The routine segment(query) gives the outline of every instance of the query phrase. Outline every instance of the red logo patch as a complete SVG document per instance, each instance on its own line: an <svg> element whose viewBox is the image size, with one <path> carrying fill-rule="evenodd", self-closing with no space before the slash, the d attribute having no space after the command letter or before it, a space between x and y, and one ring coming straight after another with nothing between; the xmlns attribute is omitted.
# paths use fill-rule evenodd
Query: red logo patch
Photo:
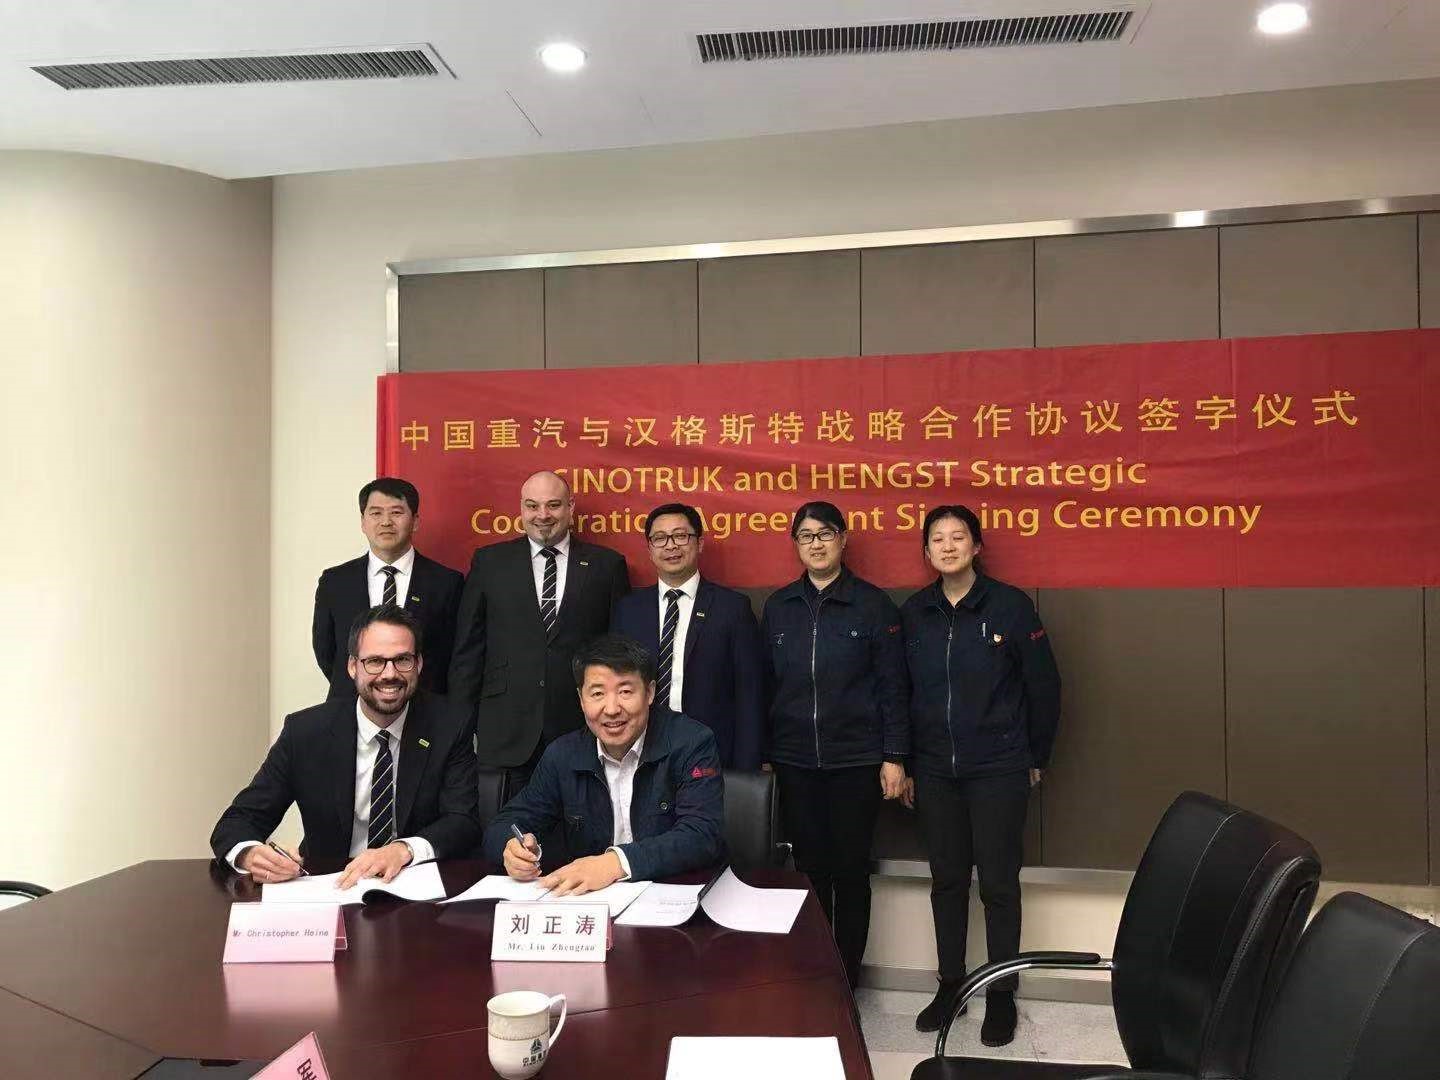
<svg viewBox="0 0 1440 1080"><path fill-rule="evenodd" d="M692 769L691 778L696 779L711 777L718 775L718 770L711 767L703 767L697 766Z"/></svg>

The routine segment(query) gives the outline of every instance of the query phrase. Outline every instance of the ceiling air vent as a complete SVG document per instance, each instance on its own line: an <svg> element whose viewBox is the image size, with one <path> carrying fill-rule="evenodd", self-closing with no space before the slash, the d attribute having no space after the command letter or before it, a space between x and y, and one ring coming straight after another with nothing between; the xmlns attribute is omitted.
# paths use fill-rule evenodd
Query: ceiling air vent
<svg viewBox="0 0 1440 1080"><path fill-rule="evenodd" d="M307 82L337 80L388 80L445 75L453 78L453 73L428 44L360 49L330 49L317 51L125 58L32 64L32 70L66 90Z"/></svg>
<svg viewBox="0 0 1440 1080"><path fill-rule="evenodd" d="M699 34L696 38L702 62L802 59L831 56L1105 42L1121 41L1136 21L1133 6L1095 11L1006 18L978 18L838 27L763 30Z"/></svg>

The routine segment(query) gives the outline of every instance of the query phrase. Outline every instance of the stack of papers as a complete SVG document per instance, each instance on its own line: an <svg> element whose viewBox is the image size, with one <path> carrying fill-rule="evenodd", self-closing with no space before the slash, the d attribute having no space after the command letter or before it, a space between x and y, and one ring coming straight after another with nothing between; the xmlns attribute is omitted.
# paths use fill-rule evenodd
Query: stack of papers
<svg viewBox="0 0 1440 1080"><path fill-rule="evenodd" d="M367 894L381 894L414 901L425 901L443 898L445 891L438 867L434 862L405 867L388 885L375 878L366 878L345 889L336 888L342 873L305 876L286 882L262 885L261 901L267 903L322 903L346 905L363 903Z"/></svg>
<svg viewBox="0 0 1440 1080"><path fill-rule="evenodd" d="M666 927L683 925L693 916L699 905L699 896L705 885L691 885L653 884L632 903L616 921L617 925L637 927Z"/></svg>
<svg viewBox="0 0 1440 1080"><path fill-rule="evenodd" d="M728 866L700 900L700 905L707 915L720 926L735 930L766 933L789 933L806 896L806 889L763 889L750 886L740 881Z"/></svg>
<svg viewBox="0 0 1440 1080"><path fill-rule="evenodd" d="M748 1080L791 1080L797 1076L807 1080L846 1080L836 1037L811 1038L765 1037L676 1037L671 1040L666 1080L731 1080L735 1077L744 1077Z"/></svg>

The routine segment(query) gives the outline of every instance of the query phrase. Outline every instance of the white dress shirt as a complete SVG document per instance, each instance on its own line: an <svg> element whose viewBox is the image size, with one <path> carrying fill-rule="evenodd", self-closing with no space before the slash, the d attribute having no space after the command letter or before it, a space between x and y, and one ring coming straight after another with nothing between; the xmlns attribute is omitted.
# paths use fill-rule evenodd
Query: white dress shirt
<svg viewBox="0 0 1440 1080"><path fill-rule="evenodd" d="M677 712L682 711L684 671L684 651L687 634L698 590L700 576L698 571L680 586L669 586L662 581L658 584L659 616L658 626L662 636L668 601L665 594L672 588L679 588L683 594L676 600L678 617L673 646L673 653L668 700L664 703Z"/></svg>
<svg viewBox="0 0 1440 1080"><path fill-rule="evenodd" d="M349 856L353 858L366 851L368 844L372 775L379 749L375 736L381 729L366 717L358 699L356 705L357 731L356 742L354 813ZM392 758L393 780L398 786L401 740L408 713L408 705L388 728ZM403 840L411 849L413 856L412 865L435 859L434 847L422 837L410 837ZM243 872L236 862L246 849L258 845L261 841L245 841L235 846L227 855L227 860L234 869ZM398 816L398 798L395 810Z"/></svg>
<svg viewBox="0 0 1440 1080"><path fill-rule="evenodd" d="M628 880L631 875L628 859L619 845L631 843L634 839L631 824L631 810L634 782L646 738L643 732L626 754L618 761L610 756L596 739L597 752L603 767L612 807L614 821L612 847L607 849L615 851L622 867L622 880Z"/></svg>
<svg viewBox="0 0 1440 1080"><path fill-rule="evenodd" d="M555 548L559 553L555 561L557 571L555 601L557 616L564 596L567 574L568 555L570 546L570 536L568 532L565 537L549 546ZM543 595L543 583L546 560L541 554L544 545L537 544L533 539L529 539L531 563L536 593L537 602L541 602Z"/></svg>
<svg viewBox="0 0 1440 1080"><path fill-rule="evenodd" d="M393 565L398 572L395 576L397 605L403 608L409 597L409 590L415 559L415 550L413 546L392 563L387 564L371 551L368 556L367 576L368 598L371 607L381 605L386 577L381 571L384 567Z"/></svg>

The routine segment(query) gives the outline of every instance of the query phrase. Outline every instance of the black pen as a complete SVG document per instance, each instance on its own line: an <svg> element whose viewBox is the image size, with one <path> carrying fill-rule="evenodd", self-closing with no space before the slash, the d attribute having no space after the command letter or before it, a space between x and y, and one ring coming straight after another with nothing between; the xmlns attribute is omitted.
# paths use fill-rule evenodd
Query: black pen
<svg viewBox="0 0 1440 1080"><path fill-rule="evenodd" d="M276 843L268 840L267 845L293 863L298 867L301 876L310 876L309 873L297 859Z"/></svg>

